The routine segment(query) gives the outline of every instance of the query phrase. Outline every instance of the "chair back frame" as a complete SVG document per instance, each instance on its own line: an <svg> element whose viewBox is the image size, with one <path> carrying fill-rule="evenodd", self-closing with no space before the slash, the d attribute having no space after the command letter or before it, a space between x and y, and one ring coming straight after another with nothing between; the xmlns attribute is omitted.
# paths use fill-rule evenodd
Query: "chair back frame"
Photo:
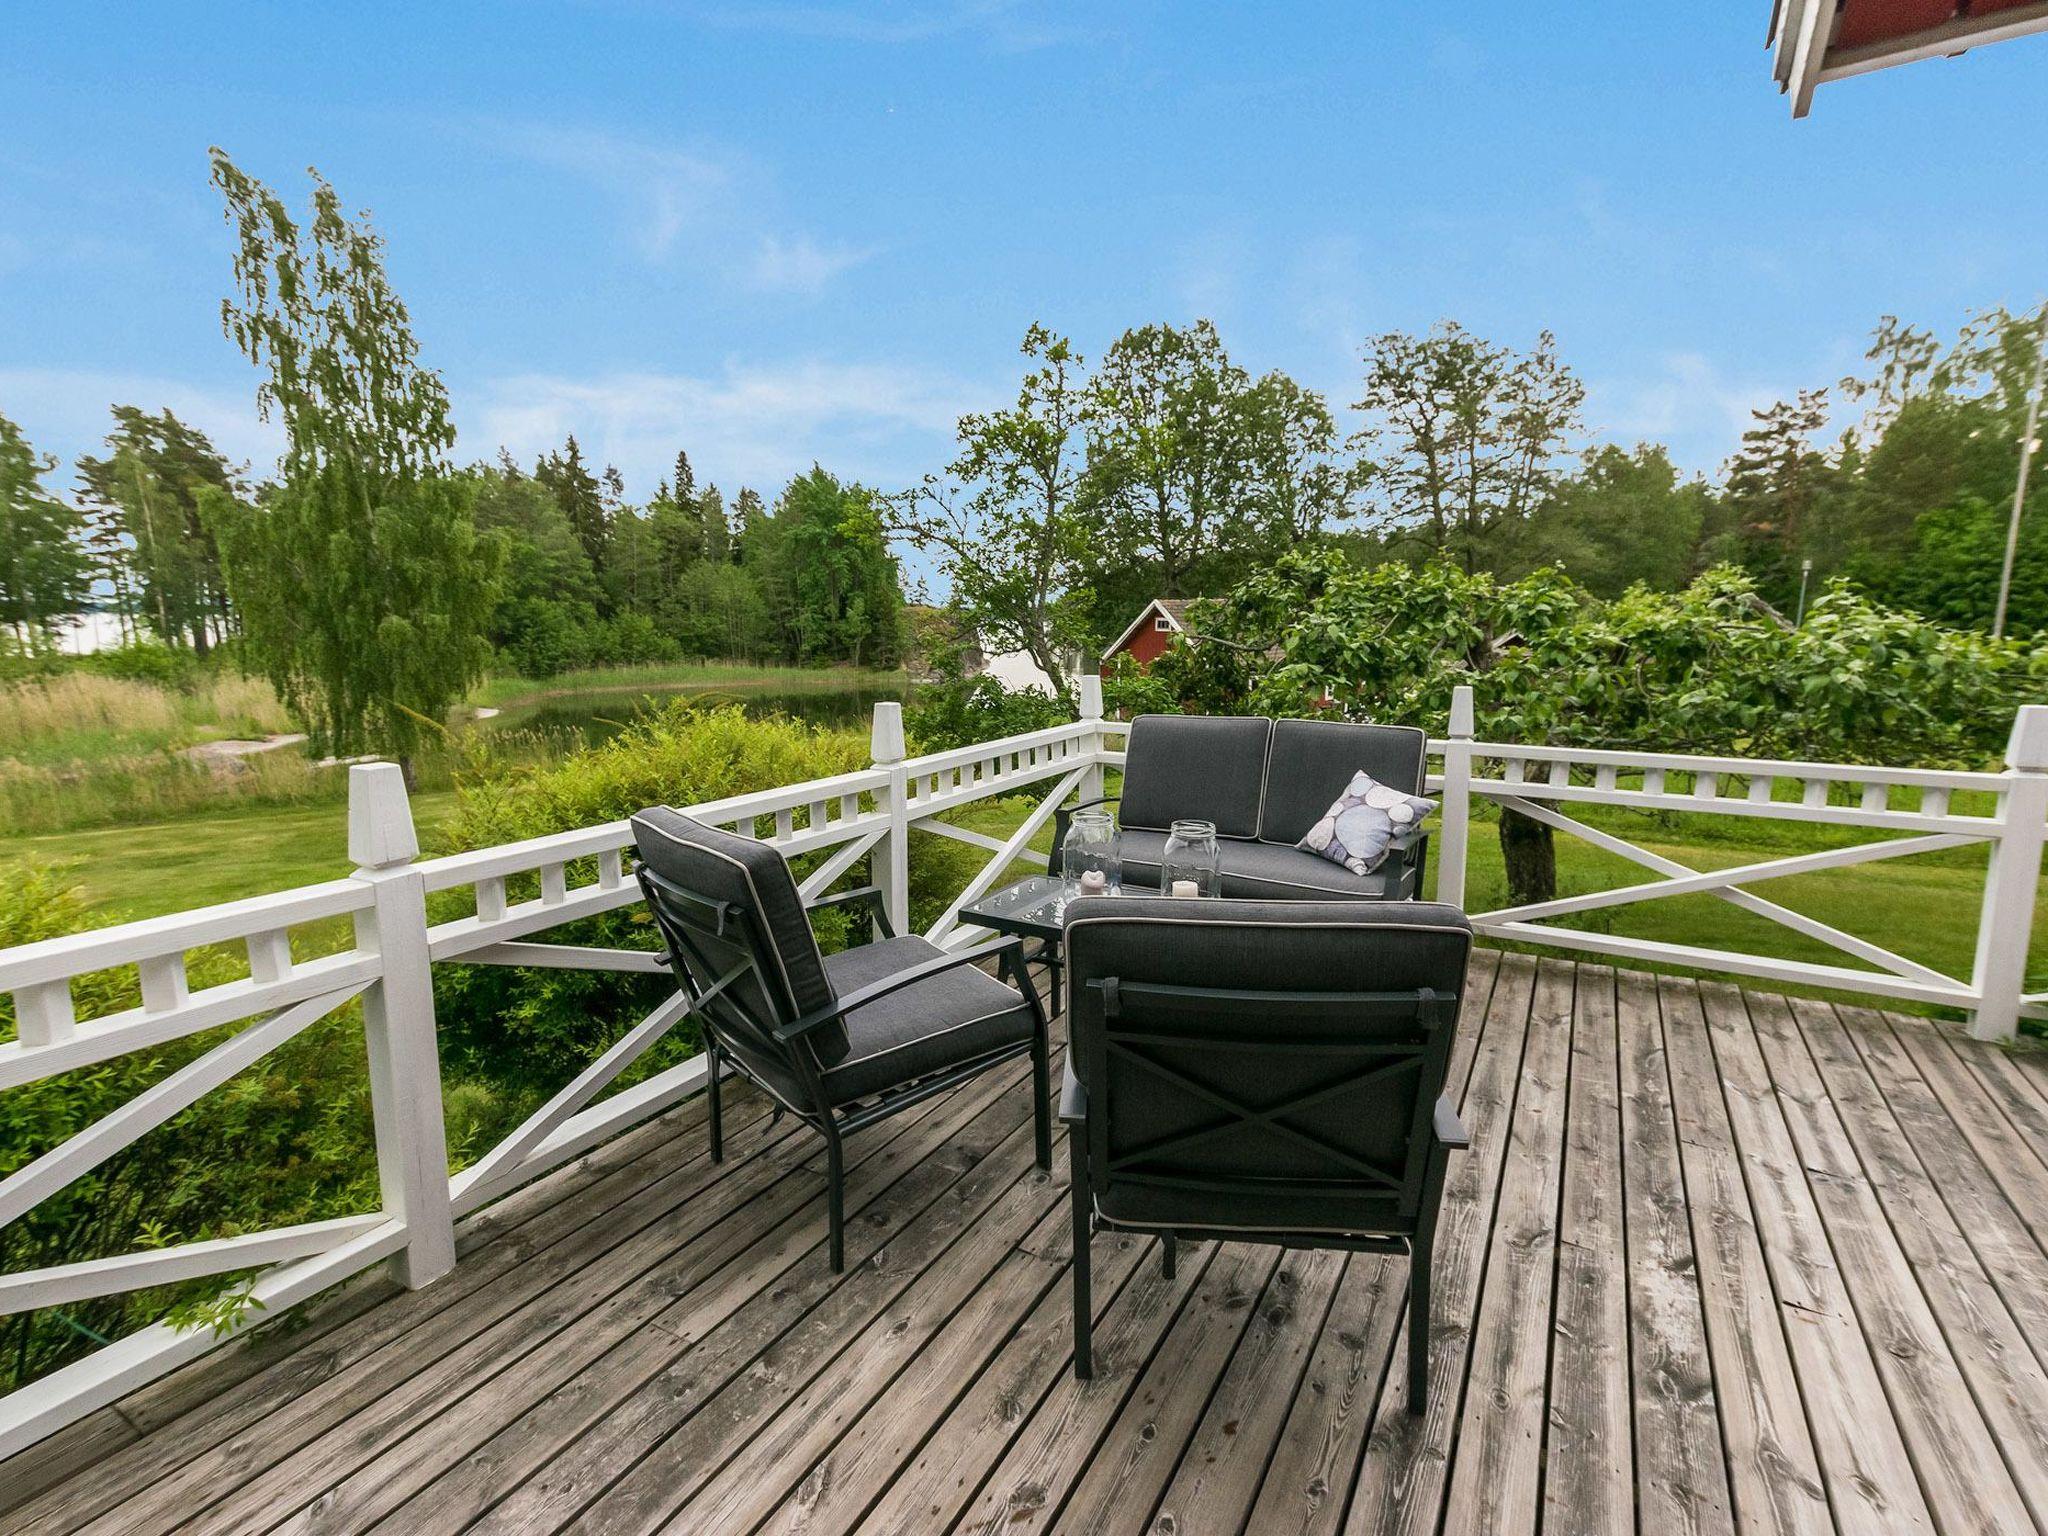
<svg viewBox="0 0 2048 1536"><path fill-rule="evenodd" d="M728 1057L780 1104L812 1122L827 1116L818 1060L807 1039L780 1041L774 1031L795 1016L758 1020L740 996L739 981L751 974L757 994L775 1008L777 982L764 960L768 939L752 913L735 903L711 899L661 876L642 862L635 872L670 956L671 968L691 1002L691 1012L716 1053ZM756 1070L756 1056L764 1056L801 1085L806 1103L794 1103ZM722 972L706 942L741 950L741 960Z"/></svg>
<svg viewBox="0 0 2048 1536"><path fill-rule="evenodd" d="M1071 1041L1088 1094L1086 1165L1075 1173L1095 1196L1113 1182L1212 1194L1222 1202L1252 1199L1277 1191L1329 1201L1336 1217L1347 1200L1395 1198L1396 1220L1377 1219L1349 1234L1318 1224L1311 1234L1286 1226L1230 1229L1248 1239L1262 1230L1306 1245L1384 1249L1414 1235L1431 1193L1431 1120L1449 1062L1458 996L1426 988L1376 992L1286 991L1168 985L1110 977L1091 978L1084 984L1102 996L1102 1026ZM1314 1131L1288 1124L1286 1117L1403 1075L1415 1078L1400 1169L1389 1172ZM1262 1105L1202 1084L1161 1058L1164 1053L1235 1053L1246 1057L1337 1056L1358 1063L1341 1077ZM1117 1113L1112 1060L1217 1110L1214 1121L1134 1147L1112 1146ZM1287 1141L1322 1162L1329 1171L1317 1174L1223 1175L1158 1170L1161 1160L1254 1127ZM1415 1020L1421 1039L1368 1033L1353 1039L1288 1030L1287 1025L1314 1019L1385 1023ZM1102 1226L1198 1235L1218 1228L1166 1227L1105 1217ZM1168 1018L1220 1021L1197 1034L1173 1029Z"/></svg>

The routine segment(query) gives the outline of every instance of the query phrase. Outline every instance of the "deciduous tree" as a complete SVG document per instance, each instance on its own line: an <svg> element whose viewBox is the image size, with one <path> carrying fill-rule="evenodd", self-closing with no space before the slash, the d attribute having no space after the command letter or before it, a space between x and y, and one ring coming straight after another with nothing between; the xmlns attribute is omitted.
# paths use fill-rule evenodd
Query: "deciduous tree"
<svg viewBox="0 0 2048 1536"><path fill-rule="evenodd" d="M1522 354L1479 337L1447 320L1422 337L1395 331L1366 343L1364 396L1354 405L1367 419L1350 441L1360 455L1357 473L1370 492L1373 525L1391 544L1457 560L1468 572L1485 568L1549 492L1564 469L1564 452L1580 426L1584 387L1557 355L1555 338L1545 330L1532 350Z"/></svg>
<svg viewBox="0 0 2048 1536"><path fill-rule="evenodd" d="M215 148L211 170L235 236L235 296L222 303L225 333L266 376L258 391L259 409L283 427L286 443L274 491L248 506L211 487L203 491L202 514L219 539L226 579L243 619L251 655L322 751L342 754L380 747L409 762L424 721L434 721L481 676L502 553L497 538L479 535L447 457L455 436L443 381L421 365L407 310L385 276L382 241L364 220L347 217L332 186L314 173L310 221L302 228L280 198Z"/></svg>
<svg viewBox="0 0 2048 1536"><path fill-rule="evenodd" d="M1062 655L1089 639L1090 597L1078 579L1089 558L1091 520L1082 502L1085 444L1093 413L1082 359L1067 340L1034 323L1019 349L1028 361L1014 407L960 417L957 428L958 453L944 473L892 501L893 527L916 547L934 555L957 608L988 652L1023 652L1051 679L1063 703L1073 703Z"/></svg>

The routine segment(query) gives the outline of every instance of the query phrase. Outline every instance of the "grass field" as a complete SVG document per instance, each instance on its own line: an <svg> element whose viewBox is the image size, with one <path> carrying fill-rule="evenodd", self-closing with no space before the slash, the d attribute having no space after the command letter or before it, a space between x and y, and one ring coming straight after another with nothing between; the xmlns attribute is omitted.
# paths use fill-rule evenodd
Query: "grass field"
<svg viewBox="0 0 2048 1536"><path fill-rule="evenodd" d="M223 671L200 675L188 688L74 671L0 687L0 828L90 829L213 815L236 807L296 810L345 800L346 774L316 765L301 747L287 744L218 769L180 755L186 748L223 739L258 739L288 732L292 724L267 683ZM584 670L542 680L509 676L489 678L467 702L498 715L487 723L489 747L502 760L552 759L613 731L650 697L697 693L742 699L850 724L875 698L902 696L908 685L903 672L694 663ZM420 780L431 787L446 788L457 755L430 743L415 761ZM467 730L457 710L454 742L461 743Z"/></svg>
<svg viewBox="0 0 2048 1536"><path fill-rule="evenodd" d="M622 693L661 692L700 689L792 695L901 688L907 675L899 671L875 671L846 668L806 668L736 663L678 663L586 669L566 672L544 679L493 677L472 694L470 703L503 710L551 697L615 692Z"/></svg>
<svg viewBox="0 0 2048 1536"><path fill-rule="evenodd" d="M149 824L0 837L0 864L25 857L64 866L93 907L140 919L348 875L346 809L338 803L308 807L236 807L213 814L185 816ZM456 795L443 791L414 796L414 813L423 843L453 807Z"/></svg>

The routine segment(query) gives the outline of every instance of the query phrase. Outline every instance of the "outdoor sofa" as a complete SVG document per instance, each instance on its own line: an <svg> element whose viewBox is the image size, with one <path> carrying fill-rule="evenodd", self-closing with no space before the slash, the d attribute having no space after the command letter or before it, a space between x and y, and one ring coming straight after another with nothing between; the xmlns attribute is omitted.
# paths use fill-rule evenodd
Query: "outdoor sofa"
<svg viewBox="0 0 2048 1536"><path fill-rule="evenodd" d="M1211 820L1217 826L1222 897L1251 899L1413 899L1419 895L1429 835L1418 824L1396 838L1380 866L1362 875L1295 845L1317 824L1359 769L1393 789L1419 796L1424 788L1427 734L1413 727L1314 720L1143 714L1130 723L1118 817L1123 878L1127 887L1158 887L1161 854L1175 819ZM1053 848L1061 847L1072 812L1116 799L1105 796L1058 812Z"/></svg>

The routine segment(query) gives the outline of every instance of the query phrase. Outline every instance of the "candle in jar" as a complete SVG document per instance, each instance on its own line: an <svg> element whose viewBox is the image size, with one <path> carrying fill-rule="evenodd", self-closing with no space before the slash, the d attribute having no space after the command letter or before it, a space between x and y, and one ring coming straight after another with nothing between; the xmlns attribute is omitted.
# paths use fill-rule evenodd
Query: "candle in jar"
<svg viewBox="0 0 2048 1536"><path fill-rule="evenodd" d="M1176 879L1172 883L1170 894L1175 897L1195 898L1198 894L1197 882L1191 879Z"/></svg>
<svg viewBox="0 0 2048 1536"><path fill-rule="evenodd" d="M1106 873L1100 870L1086 870L1081 873L1079 880L1080 891L1084 894L1103 894L1106 890Z"/></svg>

